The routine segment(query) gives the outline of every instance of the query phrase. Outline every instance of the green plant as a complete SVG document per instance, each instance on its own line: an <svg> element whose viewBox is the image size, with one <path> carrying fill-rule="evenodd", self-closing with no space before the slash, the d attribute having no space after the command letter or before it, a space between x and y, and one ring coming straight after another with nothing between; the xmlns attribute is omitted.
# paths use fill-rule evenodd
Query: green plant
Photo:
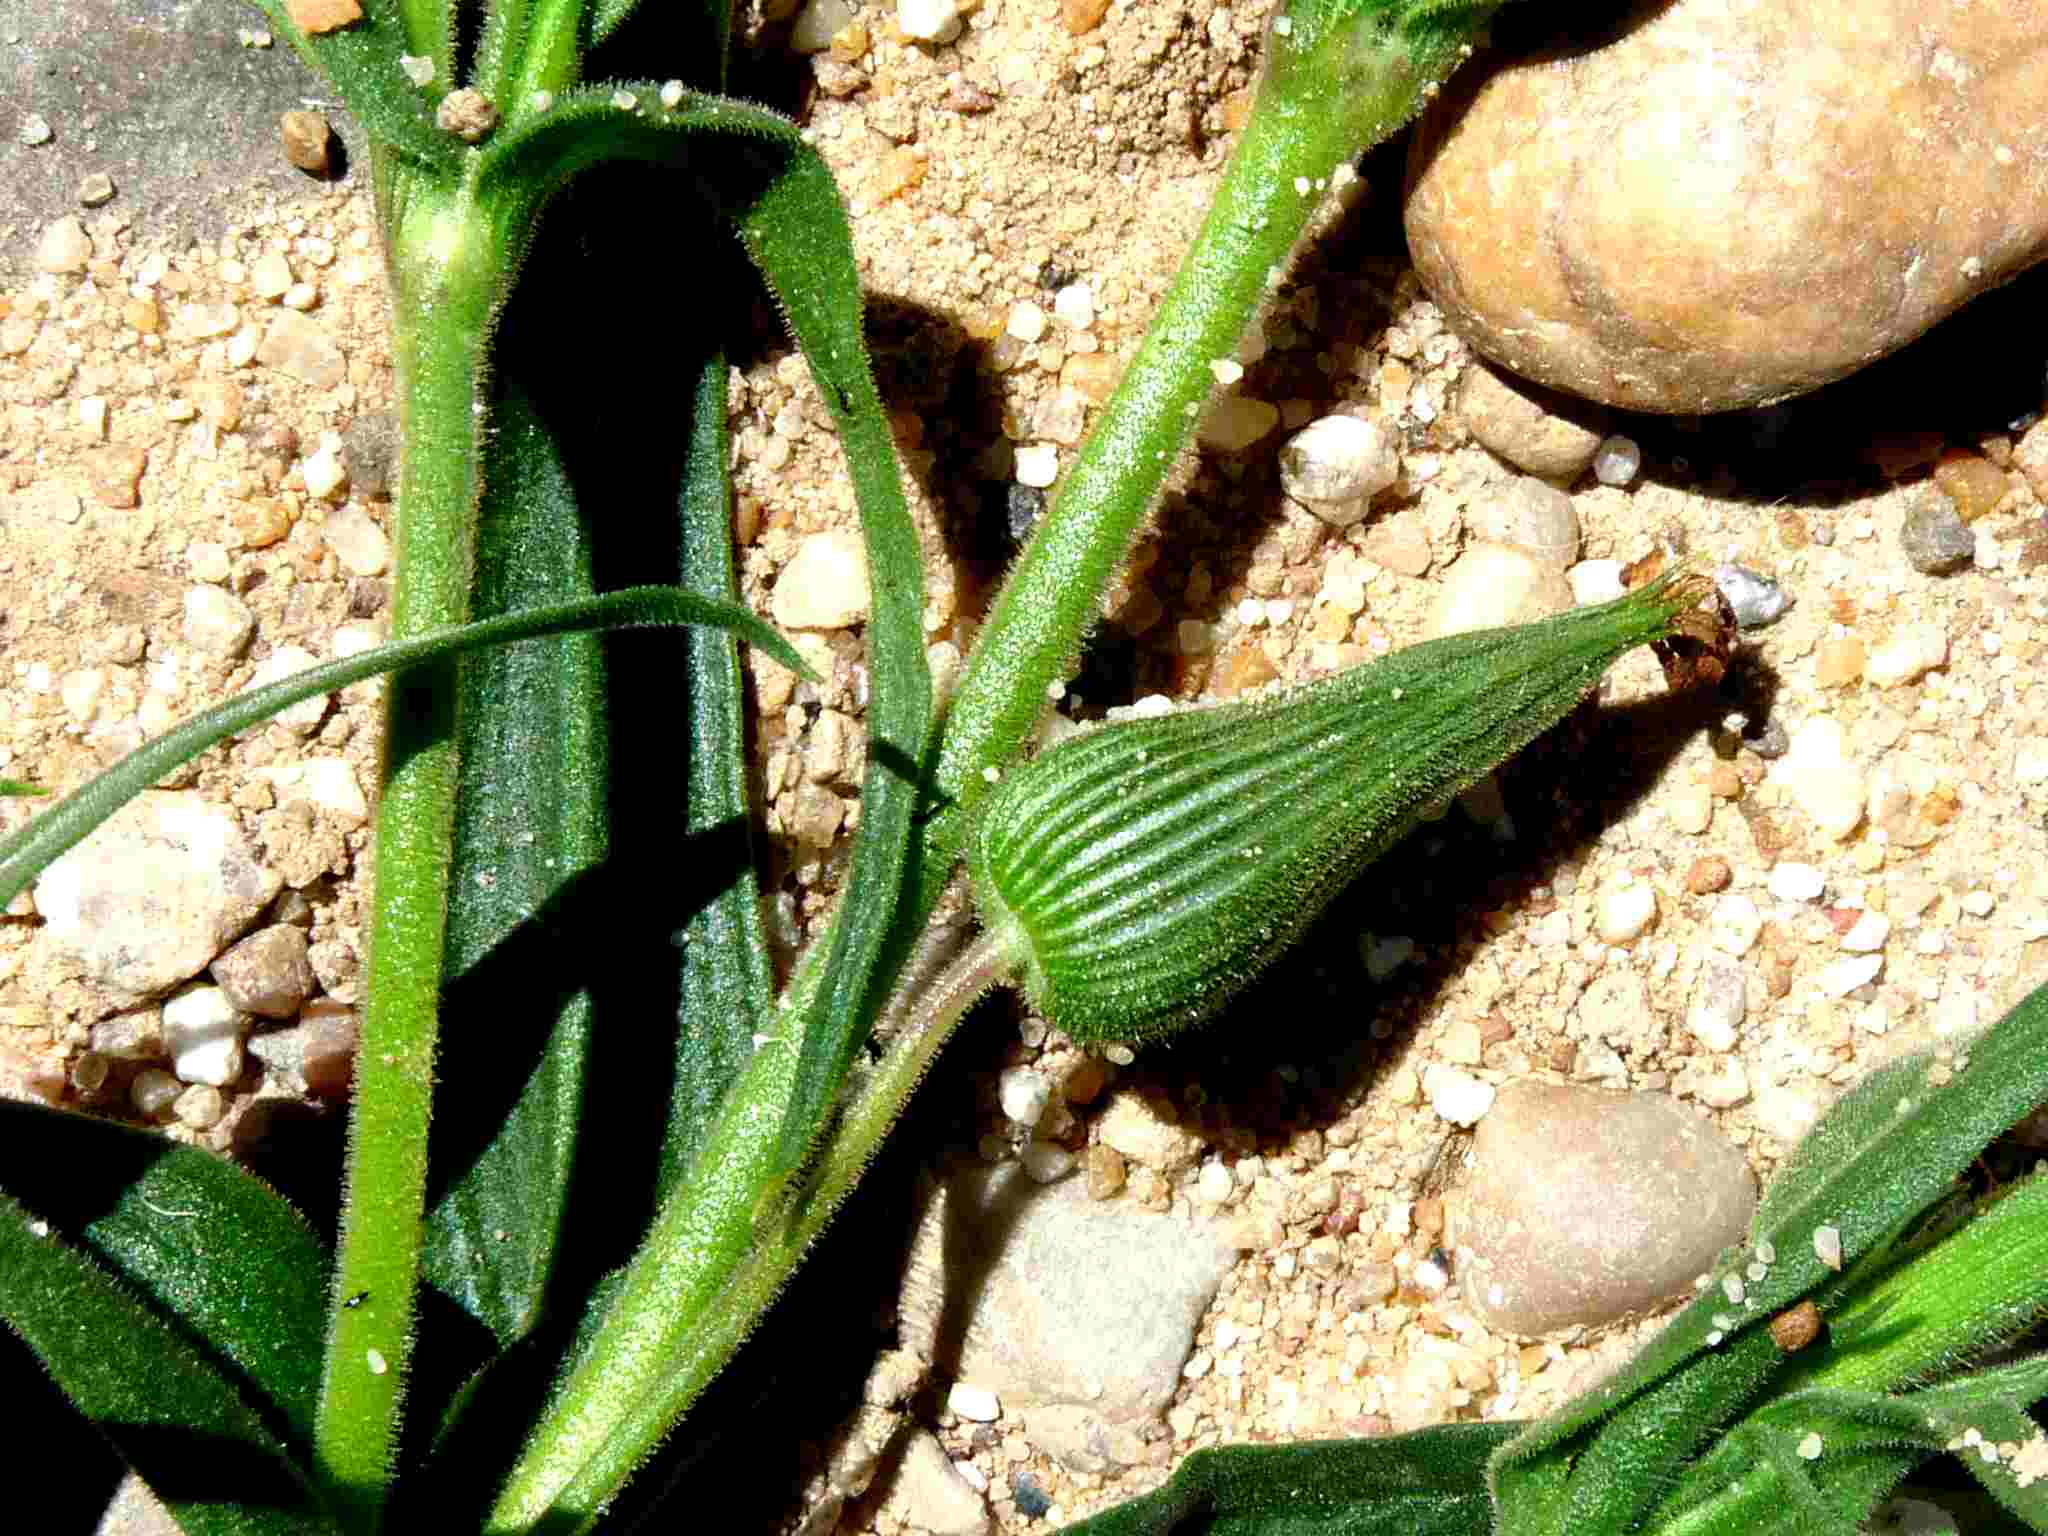
<svg viewBox="0 0 2048 1536"><path fill-rule="evenodd" d="M494 0L472 40L449 0L378 0L308 36L287 0L263 0L270 19L324 70L366 130L391 282L403 425L392 646L241 699L149 747L0 846L0 899L178 760L293 699L391 668L367 1005L357 1060L344 1218L331 1256L273 1193L221 1163L112 1127L9 1106L0 1115L4 1316L192 1531L371 1530L434 1514L496 1532L595 1529L753 1328L867 1164L967 1004L992 981L1022 975L1061 1008L1046 906L1078 873L1020 866L999 832L1073 784L1108 785L1152 751L1186 754L1207 786L1303 761L1247 764L1239 712L1104 732L1016 767L1226 358L1341 167L1412 114L1496 8L1434 0L1296 0L1274 24L1260 95L1197 243L1117 393L987 620L946 718L935 727L922 641L922 576L883 411L866 365L850 236L824 167L785 119L722 95L727 14L714 2L669 15L690 79L591 82L586 72L645 19L629 0ZM747 841L738 656L722 628L780 646L731 602L724 356L713 333L659 364L688 443L663 519L623 519L588 436L549 401L556 360L498 323L508 307L570 293L559 261L637 256L629 201L570 182L621 161L661 168L663 193L736 233L778 300L835 420L859 501L871 572L869 759L858 839L833 920L775 997ZM1446 732L1410 767L1374 757L1293 836L1284 786L1269 830L1295 863L1184 893L1180 931L1254 935L1221 974L1156 979L1080 1029L1156 1032L1204 1014L1290 935L1290 924L1435 799L1479 775L1572 705L1622 648L1699 637L1683 580L1541 628L1442 644L1252 711L1259 726L1360 739L1361 707ZM602 878L628 841L611 801L637 766L616 745L635 713L591 630L686 622L686 808L672 829L714 872L687 914L673 966L666 1116L597 1244L578 1223L612 1117L591 1086L619 1014L560 952L605 932L623 900ZM461 1039L449 1018L500 1009L531 1021L532 1047L496 1124L434 1102L435 1067ZM924 935L970 845L991 910L990 935L930 982ZM655 549L677 587L612 591L602 575ZM1257 856L1265 823L1237 820L1199 855ZM555 199L588 253L549 251L535 229ZM896 1025L878 1061L862 1052L880 1020ZM714 253L706 281L740 281ZM1091 915L1098 938L1127 918ZM547 648L503 641L567 633Z"/></svg>

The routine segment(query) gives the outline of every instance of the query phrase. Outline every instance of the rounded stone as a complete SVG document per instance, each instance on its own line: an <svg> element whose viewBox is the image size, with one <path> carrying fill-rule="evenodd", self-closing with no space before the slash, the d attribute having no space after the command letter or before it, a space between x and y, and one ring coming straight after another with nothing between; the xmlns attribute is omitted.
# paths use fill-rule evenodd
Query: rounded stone
<svg viewBox="0 0 2048 1536"><path fill-rule="evenodd" d="M1522 1080L1505 1086L1475 1133L1468 1176L1447 1203L1450 1239L1470 1256L1459 1269L1467 1301L1496 1330L1527 1334L1614 1321L1691 1292L1694 1277L1711 1269L1722 1249L1742 1242L1756 1205L1755 1182L1743 1155L1699 1114L1660 1095L1612 1093Z"/></svg>
<svg viewBox="0 0 2048 1536"><path fill-rule="evenodd" d="M1477 498L1466 510L1466 524L1479 539L1521 549L1548 565L1563 570L1575 564L1580 546L1581 526L1572 497L1539 479L1521 478Z"/></svg>
<svg viewBox="0 0 2048 1536"><path fill-rule="evenodd" d="M2036 8L1903 0L1812 7L1788 0L1691 0L1679 5L1635 5L1602 35L1565 51L1509 48L1453 76L1412 137L1405 227L1418 274L1461 335L1486 357L1538 382L1629 409L1688 414L1750 407L1801 394L1896 350L1966 302L2048 255L2048 196L2037 132L2048 75Z"/></svg>
<svg viewBox="0 0 2048 1536"><path fill-rule="evenodd" d="M1437 637L1481 629L1524 623L1566 611L1573 606L1573 593L1561 570L1522 549L1504 544L1476 543L1469 546L1446 574L1429 631Z"/></svg>
<svg viewBox="0 0 2048 1536"><path fill-rule="evenodd" d="M1584 403L1476 362L1463 373L1456 399L1457 413L1477 441L1502 460L1532 475L1559 480L1573 480L1591 465L1602 434L1583 420L1590 412Z"/></svg>

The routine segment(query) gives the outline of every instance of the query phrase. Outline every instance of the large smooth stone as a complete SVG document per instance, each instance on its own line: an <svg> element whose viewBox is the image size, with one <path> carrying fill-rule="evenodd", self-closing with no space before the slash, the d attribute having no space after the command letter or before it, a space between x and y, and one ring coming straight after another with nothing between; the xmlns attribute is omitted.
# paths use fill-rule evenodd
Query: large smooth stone
<svg viewBox="0 0 2048 1536"><path fill-rule="evenodd" d="M1412 145L1405 223L1416 270L1458 331L1480 352L1531 379L1628 409L1685 414L1754 406L1806 392L1898 349L1975 296L2048 255L2048 17L2038 0L1679 0L1633 6L1616 30L1532 57L1502 51L1457 74L1420 124Z"/></svg>
<svg viewBox="0 0 2048 1536"><path fill-rule="evenodd" d="M1745 1158L1704 1116L1666 1097L1523 1081L1506 1085L1475 1133L1467 1177L1446 1201L1447 1233L1459 1256L1458 1277L1468 1304L1495 1329L1524 1334L1609 1322L1691 1293L1696 1276L1711 1270L1722 1250L1743 1242L1756 1205L1756 1186Z"/></svg>

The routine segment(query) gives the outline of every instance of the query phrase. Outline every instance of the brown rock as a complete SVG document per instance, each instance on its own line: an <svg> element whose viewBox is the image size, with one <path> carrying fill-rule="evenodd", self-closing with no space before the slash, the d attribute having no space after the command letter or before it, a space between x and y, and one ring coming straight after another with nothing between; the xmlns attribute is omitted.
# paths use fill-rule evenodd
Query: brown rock
<svg viewBox="0 0 2048 1536"><path fill-rule="evenodd" d="M139 506L139 484L146 465L146 455L141 448L117 445L95 450L85 455L83 460L92 493L104 506L117 509L130 509Z"/></svg>
<svg viewBox="0 0 2048 1536"><path fill-rule="evenodd" d="M1100 25L1109 7L1109 0L1060 0L1059 9L1061 20L1067 32L1075 36L1086 34Z"/></svg>
<svg viewBox="0 0 2048 1536"><path fill-rule="evenodd" d="M1587 406L1477 362L1463 374L1457 398L1458 414L1474 437L1492 453L1529 474L1557 480L1571 480L1589 468L1603 434L1593 425L1586 424Z"/></svg>
<svg viewBox="0 0 2048 1536"><path fill-rule="evenodd" d="M242 1012L273 1019L290 1018L298 1012L315 989L315 979L307 956L308 942L304 931L286 923L263 928L236 943L214 960L210 972L231 1003Z"/></svg>
<svg viewBox="0 0 2048 1536"><path fill-rule="evenodd" d="M308 110L292 110L282 114L279 125L281 144L286 160L300 171L323 179L333 173L335 138L331 126L320 112Z"/></svg>
<svg viewBox="0 0 2048 1536"><path fill-rule="evenodd" d="M1596 45L1460 72L1424 118L1411 147L1406 233L1419 275L1471 345L1520 375L1631 409L1689 413L1753 406L1805 392L1897 349L1974 296L2048 256L2048 153L2037 132L2048 76L2037 7L1948 0L1642 0Z"/></svg>
<svg viewBox="0 0 2048 1536"><path fill-rule="evenodd" d="M1969 523L1992 512L2012 488L2005 471L1980 454L1957 449L1943 455L1936 465L1933 476L1937 486L1949 498L1962 522Z"/></svg>
<svg viewBox="0 0 2048 1536"><path fill-rule="evenodd" d="M339 29L361 19L363 12L357 0L286 0L286 10L290 20L309 36L316 36Z"/></svg>
<svg viewBox="0 0 2048 1536"><path fill-rule="evenodd" d="M1717 856L1709 856L1697 860L1688 872L1685 883L1689 893L1700 895L1716 893L1727 888L1732 880L1732 870L1727 861Z"/></svg>

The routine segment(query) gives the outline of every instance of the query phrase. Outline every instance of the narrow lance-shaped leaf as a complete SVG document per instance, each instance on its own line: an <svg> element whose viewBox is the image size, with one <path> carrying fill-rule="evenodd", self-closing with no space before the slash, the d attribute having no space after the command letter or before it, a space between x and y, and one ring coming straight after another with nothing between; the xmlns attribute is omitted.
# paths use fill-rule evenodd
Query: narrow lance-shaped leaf
<svg viewBox="0 0 2048 1536"><path fill-rule="evenodd" d="M474 1054L468 1100L437 1113L430 1153L438 1177L449 1161L461 1169L428 1214L423 1274L509 1346L538 1321L553 1270L583 1117L591 1005L583 967L563 959L590 950L555 904L603 858L607 842L604 659L598 636L586 632L548 649L504 647L464 658L457 715L461 767L446 943L450 1047ZM582 517L550 433L522 392L502 395L487 452L472 612L484 618L590 597L591 581ZM515 1064L526 1076L509 1104L493 1076L498 1064Z"/></svg>
<svg viewBox="0 0 2048 1536"><path fill-rule="evenodd" d="M698 632L688 636L686 729L689 742L686 834L693 848L688 868L705 871L712 886L691 892L696 905L683 932L681 1001L673 1102L662 1153L657 1198L665 1198L701 1142L705 1128L735 1073L753 1049L754 1036L770 1027L773 980L751 842L752 819L746 774L743 683L736 646L727 636ZM727 452L726 359L715 351L703 360L692 402L690 440L681 507L684 584L705 597L730 600L736 597Z"/></svg>
<svg viewBox="0 0 2048 1536"><path fill-rule="evenodd" d="M904 497L889 427L870 374L860 323L860 286L846 215L824 162L786 119L748 104L648 85L573 93L542 119L488 147L479 166L481 186L554 186L598 160L635 159L686 165L712 189L780 303L836 423L861 514L870 580L868 764L853 860L827 939L826 973L803 1023L797 1086L780 1131L777 1162L786 1173L801 1161L873 1017L876 964L891 927L902 881L931 709L930 676L923 652L923 558Z"/></svg>
<svg viewBox="0 0 2048 1536"><path fill-rule="evenodd" d="M0 1315L29 1345L76 1408L112 1441L124 1459L151 1486L189 1536L300 1536L339 1529L274 1431L207 1359L101 1269L51 1235L49 1223L0 1194Z"/></svg>
<svg viewBox="0 0 2048 1536"><path fill-rule="evenodd" d="M750 612L672 588L644 587L455 627L313 667L209 709L121 759L51 809L0 841L0 907L13 899L54 859L83 839L127 801L209 747L302 700L387 672L493 645L586 631L700 624L732 629L806 677L814 676L797 651Z"/></svg>

